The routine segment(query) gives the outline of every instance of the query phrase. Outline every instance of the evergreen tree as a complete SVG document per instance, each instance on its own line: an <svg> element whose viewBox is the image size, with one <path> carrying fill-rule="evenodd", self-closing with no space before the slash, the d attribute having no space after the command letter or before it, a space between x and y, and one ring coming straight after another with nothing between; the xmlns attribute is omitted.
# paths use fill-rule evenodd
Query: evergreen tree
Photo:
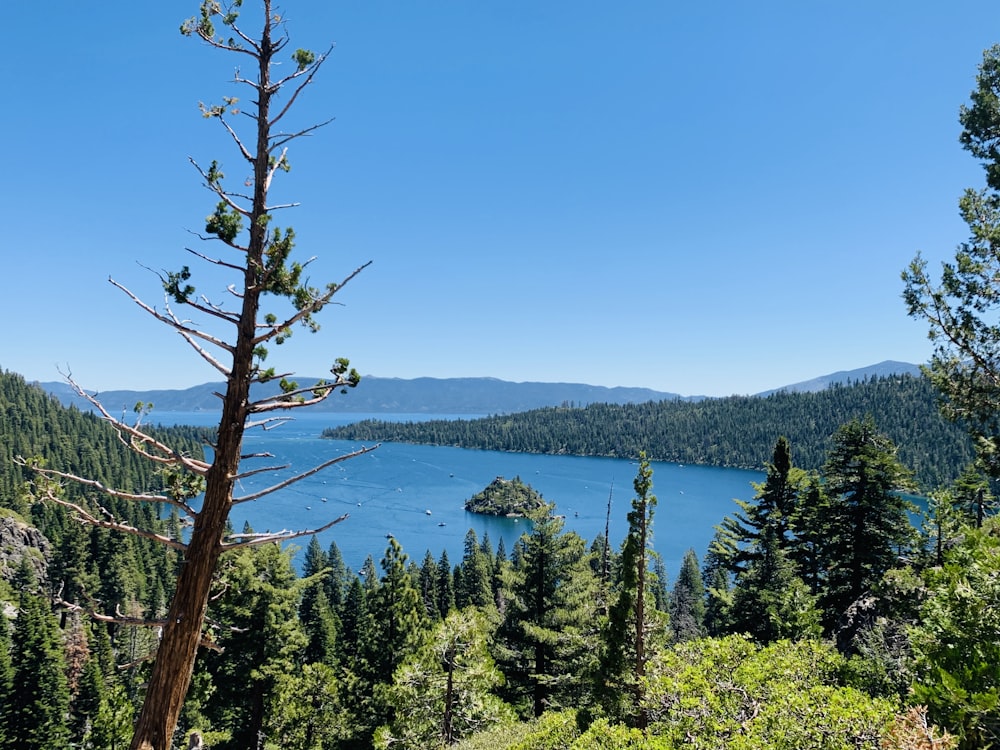
<svg viewBox="0 0 1000 750"><path fill-rule="evenodd" d="M824 489L828 499L824 521L825 539L821 550L822 566L826 571L821 598L828 626L832 625L848 606L869 589L912 548L915 533L908 516L910 505L898 492L909 487L909 473L898 461L894 444L877 430L871 417L846 423L835 435L824 471Z"/></svg>
<svg viewBox="0 0 1000 750"><path fill-rule="evenodd" d="M643 680L649 655L650 635L662 634L663 628L656 615L647 586L649 551L653 511L656 505L656 496L651 494L653 472L645 453L640 453L638 473L633 483L635 494L628 517L629 529L622 547L621 560L621 575L616 598L611 608L604 634L599 675L606 705L613 715L621 716L641 729L646 727L647 717L643 704Z"/></svg>
<svg viewBox="0 0 1000 750"><path fill-rule="evenodd" d="M149 591L130 590L130 574L143 569L144 547L153 539L184 553L176 583L162 586L173 591L132 742L132 750L166 750L171 746L204 634L205 618L221 555L240 546L225 537L238 479L249 474L243 442L247 427L264 424L277 412L321 402L334 393L356 385L360 377L343 357L333 362L331 381L321 380L303 387L263 365L270 344L283 344L297 324L314 331L319 327L315 317L361 269L340 281L317 288L309 283L304 263L292 261L295 232L277 224L274 212L296 204L275 200L269 194L276 176L289 171L288 144L320 127L292 125L286 115L327 59L327 54L289 48L282 14L272 11L272 0L260 2L259 33L247 33L241 25L242 2L220 3L205 0L196 15L180 24L180 32L248 63L235 81L251 94L236 108L237 97L224 96L221 104L203 104L201 114L219 124L250 173L239 177L240 185L227 181L217 161L195 167L216 202L200 236L218 243L225 260L195 251L193 255L236 276L232 284L223 284L235 305L196 291L188 266L159 274L169 304L166 308L148 305L119 283L111 282L149 315L183 337L226 381L220 390L221 412L209 462L164 443L139 423L147 410L140 404L134 424L114 417L93 398L89 399L114 426L119 440L178 479L165 485L163 494L146 493L148 485L127 483L118 492L96 472L73 475L62 466L57 474L38 462L31 467L45 477L71 478L106 495L107 506L94 513L74 502L73 513L93 525L109 527L122 534L117 543L122 555L110 555L120 579L96 592L113 613L116 602L138 601L150 605ZM124 498L179 505L193 521L188 539L182 543L157 533L162 526L146 503L136 503L134 524L123 511ZM278 380L279 392L255 399L251 387ZM264 496L313 473L315 469L280 482L251 499ZM69 502L54 487L45 496L56 503ZM198 330L190 321L197 318L213 321L208 330ZM134 556L129 540L144 539ZM278 303L273 313L266 310L268 298ZM200 494L197 510L186 502ZM295 534L276 534L280 541Z"/></svg>
<svg viewBox="0 0 1000 750"><path fill-rule="evenodd" d="M669 581L665 565L661 556L653 551L652 555L653 563L649 584L653 599L654 606L657 611L665 613L669 613L670 604Z"/></svg>
<svg viewBox="0 0 1000 750"><path fill-rule="evenodd" d="M63 750L70 740L67 722L70 698L66 674L66 662L57 623L44 597L39 593L31 569L24 563L19 573L20 594L18 612L11 639L11 659L13 686L4 709L4 725L2 734L6 736L7 747L22 750Z"/></svg>
<svg viewBox="0 0 1000 750"><path fill-rule="evenodd" d="M419 572L418 583L425 616L432 621L440 620L442 615L438 607L439 598L438 585L438 566L431 552L427 550Z"/></svg>
<svg viewBox="0 0 1000 750"><path fill-rule="evenodd" d="M985 518L994 514L997 508L997 500L991 491L988 479L981 472L978 464L974 462L968 465L954 483L952 497L954 505L962 514L968 522L977 528L981 528Z"/></svg>
<svg viewBox="0 0 1000 750"><path fill-rule="evenodd" d="M265 731L271 743L268 747L279 748L283 750L326 750L339 747L350 738L350 730L353 720L340 703L339 687L334 670L322 663L306 663L298 672L279 675L271 701L275 704L265 725Z"/></svg>
<svg viewBox="0 0 1000 750"><path fill-rule="evenodd" d="M340 616L341 628L337 651L340 662L352 671L360 673L367 669L363 664L363 645L368 641L369 617L367 599L367 592L359 577L354 577L348 589Z"/></svg>
<svg viewBox="0 0 1000 750"><path fill-rule="evenodd" d="M832 531L830 525L833 515L830 508L831 500L825 489L823 481L818 473L810 472L803 481L803 485L800 495L800 502L791 522L794 533L794 539L789 552L790 557L796 565L798 574L807 585L811 593L816 595L820 592L826 572L823 554Z"/></svg>
<svg viewBox="0 0 1000 750"><path fill-rule="evenodd" d="M735 514L724 519L722 523L722 533L725 538L725 553L722 557L732 575L737 576L751 564L776 550L787 550L792 543L791 529L799 503L799 495L806 477L805 473L792 466L790 442L784 437L779 437L775 445L771 461L767 466L767 474L764 482L752 484L756 492L752 501L734 500L740 508Z"/></svg>
<svg viewBox="0 0 1000 750"><path fill-rule="evenodd" d="M970 238L956 247L954 261L942 263L940 284L935 284L928 272L926 261L918 254L902 275L905 286L903 295L909 314L929 323L929 336L936 346L926 371L935 387L946 397L943 407L947 415L963 423L977 441L977 450L991 476L1000 476L1000 328L996 324L996 310L1000 294L1000 255L997 251L1000 225L1000 151L997 147L997 132L1000 127L1000 45L985 50L969 106L962 106L959 120L963 128L960 138L963 147L982 163L986 174L986 188L982 190L967 189L959 202L960 214L970 230Z"/></svg>
<svg viewBox="0 0 1000 750"><path fill-rule="evenodd" d="M446 550L443 550L437 565L437 580L436 589L438 598L437 607L441 618L446 617L451 610L456 608L454 580L451 566Z"/></svg>
<svg viewBox="0 0 1000 750"><path fill-rule="evenodd" d="M326 567L329 571L324 583L328 600L335 612L339 614L345 598L347 589L351 584L355 576L349 572L336 542L332 541L326 555Z"/></svg>
<svg viewBox="0 0 1000 750"><path fill-rule="evenodd" d="M469 529L465 536L460 583L456 579L455 588L456 606L460 609L470 606L489 608L494 606L493 585L493 567L490 556L485 553L473 529Z"/></svg>
<svg viewBox="0 0 1000 750"><path fill-rule="evenodd" d="M673 642L681 642L702 637L706 634L705 624L706 602L706 593L696 553L690 548L684 556L679 574L669 597L669 615Z"/></svg>
<svg viewBox="0 0 1000 750"><path fill-rule="evenodd" d="M0 606L0 749L5 750L8 746L8 739L7 728L10 721L9 708L13 705L14 673L11 658L11 644L10 629L7 617Z"/></svg>
<svg viewBox="0 0 1000 750"><path fill-rule="evenodd" d="M775 545L739 575L732 591L729 628L734 632L748 634L761 644L769 644L782 639L796 640L808 637L818 637L821 633L821 614L815 597L797 574L797 569L785 550L777 547L773 538L763 544Z"/></svg>
<svg viewBox="0 0 1000 750"><path fill-rule="evenodd" d="M702 574L702 579L706 588L706 597L704 623L708 635L719 636L731 633L732 581L729 562L732 552L735 548L731 543L731 538L721 526L716 526L705 557Z"/></svg>
<svg viewBox="0 0 1000 750"><path fill-rule="evenodd" d="M424 645L405 659L395 672L393 681L383 689L382 701L396 706L392 721L378 730L375 737L375 747L381 749L420 750L449 746L466 736L494 725L513 721L514 712L491 692L503 681L488 651L489 626L486 618L473 608L452 612L436 625Z"/></svg>
<svg viewBox="0 0 1000 750"><path fill-rule="evenodd" d="M792 465L790 442L785 437L778 437L765 481L753 485L757 493L751 502L736 501L741 510L724 521L718 548L731 576L732 588L727 597L727 632L749 633L761 643L769 643L783 637L800 637L815 634L817 612L814 597L799 575L794 555L798 553L805 562L811 540L823 538L816 528L800 538L793 533L806 517L819 521L818 507L802 508L801 497L809 486L809 476Z"/></svg>
<svg viewBox="0 0 1000 750"><path fill-rule="evenodd" d="M513 563L506 570L504 592L505 614L501 630L502 647L498 659L507 679L505 694L511 702L537 718L547 709L584 705L579 676L591 672L597 583L590 566L584 540L573 532L563 532L563 520L553 515L553 505L546 505L532 517L532 530L518 540Z"/></svg>
<svg viewBox="0 0 1000 750"><path fill-rule="evenodd" d="M264 727L273 708L271 703L279 676L294 671L301 662L307 640L297 615L301 587L291 563L290 555L274 543L243 549L226 558L221 577L227 593L213 608L212 617L227 627L219 632L219 644L225 652L205 654L204 661L213 685L211 698L205 709L214 730L228 732L229 739L215 744L219 750L256 750L265 746Z"/></svg>
<svg viewBox="0 0 1000 750"><path fill-rule="evenodd" d="M302 568L303 577L307 578L318 574L325 571L328 565L328 557L320 545L317 537L313 534L307 546Z"/></svg>
<svg viewBox="0 0 1000 750"><path fill-rule="evenodd" d="M367 653L373 682L390 682L394 671L404 657L418 643L424 622L419 594L406 570L407 557L396 539L391 539L381 563L384 574L378 586L368 599L368 609L372 630L368 635Z"/></svg>
<svg viewBox="0 0 1000 750"><path fill-rule="evenodd" d="M305 587L299 610L301 623L307 639L303 657L304 663L321 663L333 668L337 660L337 633L338 627L337 616L333 611L327 599L326 590L321 580L314 580Z"/></svg>

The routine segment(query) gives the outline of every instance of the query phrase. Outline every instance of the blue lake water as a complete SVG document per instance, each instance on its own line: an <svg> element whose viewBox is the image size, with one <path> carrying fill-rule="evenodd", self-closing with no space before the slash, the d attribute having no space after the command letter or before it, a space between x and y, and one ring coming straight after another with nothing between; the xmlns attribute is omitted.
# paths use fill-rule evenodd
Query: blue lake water
<svg viewBox="0 0 1000 750"><path fill-rule="evenodd" d="M604 532L608 498L612 498L610 533L612 544L619 545L627 529L626 515L634 494L632 483L638 467L633 460L509 453L384 442L376 451L338 464L263 499L235 506L231 518L237 531L248 521L257 532L316 528L347 512L349 519L318 535L324 550L335 540L347 565L356 571L370 554L378 565L391 534L418 565L428 549L437 560L445 549L453 565L461 559L465 534L471 527L481 539L487 533L494 547L502 537L508 553L526 528L526 521L483 516L466 512L462 504L498 476L519 477L537 490L564 515L566 528L577 532L589 542ZM713 534L713 526L736 509L733 498L750 499L754 493L751 483L764 480L763 472L653 462L653 492L658 499L653 526L653 545L664 561L672 581L686 550L692 547L701 559ZM248 430L243 453L268 451L275 457L246 463L243 470L289 463L290 470L264 472L244 480L236 496L254 492L317 464L361 447L362 443L320 439L323 428L357 421L366 415L306 414L271 431ZM154 419L166 424L216 424L217 415L202 413L154 413ZM420 415L369 415L381 419L428 418ZM296 542L303 549L309 540L306 536Z"/></svg>

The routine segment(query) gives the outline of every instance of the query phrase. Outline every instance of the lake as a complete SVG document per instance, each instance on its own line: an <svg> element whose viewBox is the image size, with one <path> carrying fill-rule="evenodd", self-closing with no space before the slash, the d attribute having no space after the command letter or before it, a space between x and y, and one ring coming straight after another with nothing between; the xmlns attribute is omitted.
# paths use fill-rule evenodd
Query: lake
<svg viewBox="0 0 1000 750"><path fill-rule="evenodd" d="M418 565L428 549L437 560L445 549L453 565L462 559L464 536L471 527L480 539L487 533L494 547L502 537L508 553L527 526L524 520L491 517L465 512L463 503L498 476L522 478L565 516L565 526L590 542L604 532L609 495L612 502L610 526L611 543L617 547L625 536L637 463L622 459L508 453L384 442L376 451L338 464L263 499L235 506L231 518L237 531L248 521L257 532L316 528L347 512L350 518L318 535L324 550L335 540L348 566L357 571L370 554L378 565L391 534ZM702 560L717 523L737 509L732 498L751 499L754 493L751 482L763 481L764 472L653 462L653 492L658 498L653 525L653 543L673 581L686 550L692 547ZM344 415L333 413L299 413L294 420L269 431L251 430L245 436L244 453L269 451L275 457L246 464L244 470L288 463L291 470L266 472L243 480L235 495L249 494L322 462L362 447L362 443L320 439L323 428L354 422L369 417L388 420L425 419L449 415ZM152 420L167 424L215 425L217 414L199 413L154 413ZM306 536L296 542L303 550L310 540Z"/></svg>

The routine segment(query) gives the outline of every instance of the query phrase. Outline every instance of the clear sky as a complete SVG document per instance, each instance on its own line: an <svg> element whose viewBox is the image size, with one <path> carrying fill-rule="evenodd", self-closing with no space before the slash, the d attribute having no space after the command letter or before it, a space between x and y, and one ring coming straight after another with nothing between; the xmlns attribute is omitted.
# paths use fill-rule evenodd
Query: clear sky
<svg viewBox="0 0 1000 750"><path fill-rule="evenodd" d="M889 359L921 363L931 354L925 326L904 314L899 273L919 249L934 267L968 236L956 210L962 190L983 185L981 168L958 146L958 108L966 102L984 49L1000 41L1000 5L993 1L866 0L757 2L404 0L283 2L293 49L337 47L292 117L297 127L336 118L312 137L295 142L277 195L302 204L275 219L296 229L300 258L317 257L311 268L313 282L338 281L363 262L374 261L322 314L319 335L300 330L268 359L277 369L322 377L336 356L346 356L364 374L401 378L474 376L646 387L688 395L748 393ZM34 380L58 380L67 367L86 388L178 388L219 379L188 347L107 283L110 275L153 305L163 306L158 279L149 271L191 265L200 290L220 300L225 286L183 249L211 250L193 236L215 203L187 159L216 160L238 181L246 169L215 123L200 118L196 103L244 93L230 82L238 60L178 34L180 21L196 13L198 2L13 3L5 9L5 41L0 50L6 93L0 127L5 156L0 314L8 326L0 366Z"/></svg>

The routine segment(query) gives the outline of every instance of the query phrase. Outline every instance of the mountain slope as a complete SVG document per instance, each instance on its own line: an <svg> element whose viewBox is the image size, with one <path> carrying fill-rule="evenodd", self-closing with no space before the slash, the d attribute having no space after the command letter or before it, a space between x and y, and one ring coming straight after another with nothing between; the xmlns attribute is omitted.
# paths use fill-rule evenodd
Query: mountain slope
<svg viewBox="0 0 1000 750"><path fill-rule="evenodd" d="M569 405L582 406L599 403L616 404L641 403L652 401L703 401L704 396L682 396L676 393L631 387L608 387L574 383L514 382L487 377L465 378L423 378L408 379L365 376L359 386L345 395L336 394L313 410L346 413L470 414L474 415L515 413L539 408ZM111 411L130 410L137 402L152 403L158 412L217 411L221 401L215 394L224 388L223 382L212 382L181 390L123 390L98 393L101 402ZM763 397L781 391L793 393L821 391L833 385L859 381L874 377L908 374L919 375L919 368L914 364L886 361L881 363L849 371L841 371L756 394ZM45 382L40 386L67 405L75 405L85 410L90 406L63 382ZM276 385L255 387L253 398L276 393L278 389ZM317 378L302 377L296 379L303 385L316 382Z"/></svg>

